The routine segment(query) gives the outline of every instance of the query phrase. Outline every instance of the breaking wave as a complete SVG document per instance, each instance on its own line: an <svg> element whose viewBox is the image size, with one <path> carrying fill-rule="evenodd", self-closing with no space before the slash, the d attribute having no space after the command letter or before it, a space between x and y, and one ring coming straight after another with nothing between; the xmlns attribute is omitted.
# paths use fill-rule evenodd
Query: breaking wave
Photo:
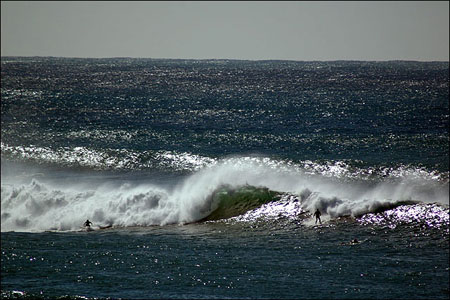
<svg viewBox="0 0 450 300"><path fill-rule="evenodd" d="M106 177L93 184L88 175L70 177L71 181L58 181L44 173L36 173L26 179L9 175L1 184L1 231L44 231L48 230L69 231L78 230L86 219L92 220L94 228L113 226L119 227L182 224L203 221L210 221L234 218L234 220L245 221L264 218L275 219L282 217L302 220L302 216L310 217L312 212L317 209L322 211L324 218L338 218L344 216L360 218L370 214L379 214L405 205L411 207L427 204L445 208L441 210L448 215L448 183L443 183L429 176L403 176L391 181L345 180L320 174L311 174L307 169L266 158L241 157L224 159L168 184L164 184L129 180L111 180Z"/></svg>

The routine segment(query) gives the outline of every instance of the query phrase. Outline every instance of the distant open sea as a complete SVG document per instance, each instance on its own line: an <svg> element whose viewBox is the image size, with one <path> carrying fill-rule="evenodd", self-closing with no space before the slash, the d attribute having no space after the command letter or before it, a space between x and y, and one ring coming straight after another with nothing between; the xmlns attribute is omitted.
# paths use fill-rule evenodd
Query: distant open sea
<svg viewBox="0 0 450 300"><path fill-rule="evenodd" d="M1 299L169 298L328 299L449 299L449 62L375 61L304 62L290 61L186 60L113 58L95 59L40 57L1 57ZM322 212L320 225L312 215L318 208ZM88 218L93 223L90 231L82 225Z"/></svg>

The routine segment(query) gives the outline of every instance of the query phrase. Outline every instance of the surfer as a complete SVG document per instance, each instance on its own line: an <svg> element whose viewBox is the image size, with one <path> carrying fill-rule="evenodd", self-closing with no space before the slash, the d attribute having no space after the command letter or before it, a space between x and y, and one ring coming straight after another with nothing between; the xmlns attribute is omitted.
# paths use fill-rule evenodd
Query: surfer
<svg viewBox="0 0 450 300"><path fill-rule="evenodd" d="M93 223L87 219L84 224L84 226L90 228L90 225Z"/></svg>
<svg viewBox="0 0 450 300"><path fill-rule="evenodd" d="M316 217L315 225L316 223L317 225L317 221L319 221L321 225L321 218L320 220L321 213L318 208L315 213L312 215Z"/></svg>

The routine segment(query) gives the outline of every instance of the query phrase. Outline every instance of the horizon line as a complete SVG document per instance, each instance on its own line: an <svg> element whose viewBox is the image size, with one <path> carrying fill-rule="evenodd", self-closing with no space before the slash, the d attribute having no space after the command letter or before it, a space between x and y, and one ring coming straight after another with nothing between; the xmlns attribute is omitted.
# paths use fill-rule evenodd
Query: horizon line
<svg viewBox="0 0 450 300"><path fill-rule="evenodd" d="M247 61L254 62L275 61L298 62L337 62L341 61L354 62L436 62L449 63L449 60L426 60L404 59L331 59L327 60L323 59L303 60L289 59L250 59L228 58L165 58L143 57L114 56L108 57L84 57L72 56L34 55L0 55L0 58L45 58L88 59L139 59L162 60L178 60L213 61Z"/></svg>

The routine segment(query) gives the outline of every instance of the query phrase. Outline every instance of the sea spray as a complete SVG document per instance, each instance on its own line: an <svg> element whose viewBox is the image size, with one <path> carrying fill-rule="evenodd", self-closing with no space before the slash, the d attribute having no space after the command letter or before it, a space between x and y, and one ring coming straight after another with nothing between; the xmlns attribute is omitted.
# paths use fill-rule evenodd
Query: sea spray
<svg viewBox="0 0 450 300"><path fill-rule="evenodd" d="M15 231L78 230L85 219L90 219L97 226L143 226L192 223L201 220L234 217L236 213L243 214L264 204L277 201L275 195L293 195L301 205L302 211L312 213L316 208L332 218L347 216L355 217L393 207L405 201L448 204L448 187L428 180L428 184L423 184L424 180L404 178L400 180L387 182L383 181L377 182L339 180L319 175L311 175L285 164L270 160L257 160L245 158L230 158L212 166L204 168L187 176L170 186L153 183L110 182L105 178L100 184L93 186L89 179L81 176L73 178L73 183L51 181L43 177L33 178L27 183L21 179L16 182L12 180L2 185L2 231ZM265 199L263 190L274 192ZM429 184L434 184L433 193L429 193ZM246 186L250 186L254 189L244 191ZM228 195L216 196L224 191ZM244 208L236 210L237 205ZM229 199L234 192L235 198ZM234 203L225 205L226 201Z"/></svg>

